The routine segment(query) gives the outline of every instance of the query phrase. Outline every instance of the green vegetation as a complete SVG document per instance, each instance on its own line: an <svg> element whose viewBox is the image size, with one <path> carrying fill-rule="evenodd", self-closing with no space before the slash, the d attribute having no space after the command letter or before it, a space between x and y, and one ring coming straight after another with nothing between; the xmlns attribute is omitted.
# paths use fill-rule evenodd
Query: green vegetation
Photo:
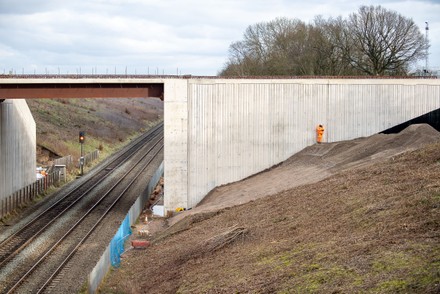
<svg viewBox="0 0 440 294"><path fill-rule="evenodd" d="M328 291L337 289L340 285L353 292L378 293L400 293L419 292L423 289L436 284L440 284L440 254L435 252L430 256L424 256L419 253L431 250L430 246L423 246L416 244L412 244L400 251L382 251L373 255L368 267L363 272L337 258L340 252L329 252L324 244L304 244L296 248L275 254L266 252L265 256L258 262L258 266L262 268L271 269L272 275L281 276L289 274L286 283L278 288L283 289L277 293L324 293Z"/></svg>

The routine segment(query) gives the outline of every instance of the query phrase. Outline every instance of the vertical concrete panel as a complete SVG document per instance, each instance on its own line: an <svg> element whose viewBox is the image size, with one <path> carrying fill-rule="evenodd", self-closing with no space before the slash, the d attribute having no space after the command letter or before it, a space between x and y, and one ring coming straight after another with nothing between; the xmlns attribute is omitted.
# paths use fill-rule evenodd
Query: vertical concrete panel
<svg viewBox="0 0 440 294"><path fill-rule="evenodd" d="M0 186L0 199L4 199L16 191L32 183L36 180L35 172L36 164L36 127L35 122L25 100L21 99L15 100L6 100L0 104Z"/></svg>
<svg viewBox="0 0 440 294"><path fill-rule="evenodd" d="M164 151L164 155L166 159L164 163L164 176L167 182L164 188L165 195L164 204L166 210L171 210L177 207L187 207L188 198L187 193L188 169L188 123L187 100L188 95L187 80L177 79L169 79L164 84L164 130L165 134Z"/></svg>
<svg viewBox="0 0 440 294"><path fill-rule="evenodd" d="M217 186L236 181L268 168L284 160L305 146L313 143L315 139L315 128L318 123L326 124L327 120L328 87L327 83L317 86L313 84L301 84L297 82L281 83L270 80L263 81L243 80L236 81L224 80L206 80L202 81L189 81L188 114L188 136L189 140L188 155L189 160L188 165L188 203L189 207L196 205L209 191Z"/></svg>
<svg viewBox="0 0 440 294"><path fill-rule="evenodd" d="M242 179L280 162L307 146L315 143L315 126L320 123L326 126L324 141L332 142L370 135L379 132L399 123L439 107L438 83L434 85L426 85L405 80L320 80L190 80L188 103L188 137L191 138L188 148L188 207L194 206L214 187Z"/></svg>
<svg viewBox="0 0 440 294"><path fill-rule="evenodd" d="M3 103L0 103L0 201L6 197L7 189L8 191L6 184L5 166L6 150L7 144L6 146L5 132L7 125L7 113L8 107L5 103L6 99Z"/></svg>
<svg viewBox="0 0 440 294"><path fill-rule="evenodd" d="M24 186L28 185L32 183L36 180L35 169L36 171L36 125L31 112L25 100L24 99L20 99L16 101L16 110L21 118L20 121L22 122L20 126L21 129L19 138L16 142L17 148L21 153L21 158L18 162L21 164L20 171L22 171L24 176L23 180L20 184L20 189ZM27 142L24 145L23 142Z"/></svg>
<svg viewBox="0 0 440 294"><path fill-rule="evenodd" d="M329 116L329 123L327 128L328 140L330 142L345 140L372 135L433 110L439 107L440 99L439 91L440 83L432 80L335 80L331 82L329 93L329 111L332 115Z"/></svg>

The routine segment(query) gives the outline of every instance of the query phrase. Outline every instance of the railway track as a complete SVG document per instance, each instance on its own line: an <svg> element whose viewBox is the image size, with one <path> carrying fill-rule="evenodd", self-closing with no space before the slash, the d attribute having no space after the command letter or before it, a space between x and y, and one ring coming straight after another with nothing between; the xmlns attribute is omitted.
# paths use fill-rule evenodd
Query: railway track
<svg viewBox="0 0 440 294"><path fill-rule="evenodd" d="M145 135L139 138L112 160L96 171L96 175L75 190L67 194L20 229L0 243L0 282L3 286L0 293L28 292L44 291L53 280L62 270L81 245L88 237L149 166L151 162L163 149L163 124L160 124ZM58 225L63 233L59 238L60 233L51 237L55 241L47 242L37 241ZM83 203L80 210L82 214L73 218L67 222L63 220L79 203ZM26 250L31 252L32 257L18 257ZM125 170L123 176L114 175L121 167ZM89 196L100 187L99 196ZM44 273L35 275L34 273L42 269ZM38 244L45 243L44 245L31 245L34 243ZM131 164L125 163L130 158ZM109 182L103 189L104 182ZM42 252L37 255L32 251ZM41 246L37 250L31 248Z"/></svg>

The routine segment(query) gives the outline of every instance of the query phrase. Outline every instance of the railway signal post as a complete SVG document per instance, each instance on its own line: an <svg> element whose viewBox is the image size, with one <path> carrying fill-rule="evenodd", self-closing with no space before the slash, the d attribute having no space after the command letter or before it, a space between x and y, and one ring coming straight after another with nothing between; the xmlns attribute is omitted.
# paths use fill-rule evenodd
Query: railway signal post
<svg viewBox="0 0 440 294"><path fill-rule="evenodd" d="M79 134L79 142L81 147L80 168L80 174L82 177L83 173L84 160L83 153L83 146L85 139L85 133L84 131L80 131Z"/></svg>

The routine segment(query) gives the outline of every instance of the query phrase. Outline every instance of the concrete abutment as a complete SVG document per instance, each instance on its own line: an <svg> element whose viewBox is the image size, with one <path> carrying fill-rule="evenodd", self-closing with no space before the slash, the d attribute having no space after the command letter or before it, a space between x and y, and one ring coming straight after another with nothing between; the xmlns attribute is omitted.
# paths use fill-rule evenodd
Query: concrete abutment
<svg viewBox="0 0 440 294"><path fill-rule="evenodd" d="M195 78L186 80L170 80L165 82L165 210L173 210L177 207L191 208L196 206L208 192L218 186L237 181L264 170L285 160L295 153L316 142L315 131L317 124L325 125L324 141L333 142L367 136L384 131L419 117L439 117L428 113L437 113L440 108L440 80L432 79L212 79Z"/></svg>

